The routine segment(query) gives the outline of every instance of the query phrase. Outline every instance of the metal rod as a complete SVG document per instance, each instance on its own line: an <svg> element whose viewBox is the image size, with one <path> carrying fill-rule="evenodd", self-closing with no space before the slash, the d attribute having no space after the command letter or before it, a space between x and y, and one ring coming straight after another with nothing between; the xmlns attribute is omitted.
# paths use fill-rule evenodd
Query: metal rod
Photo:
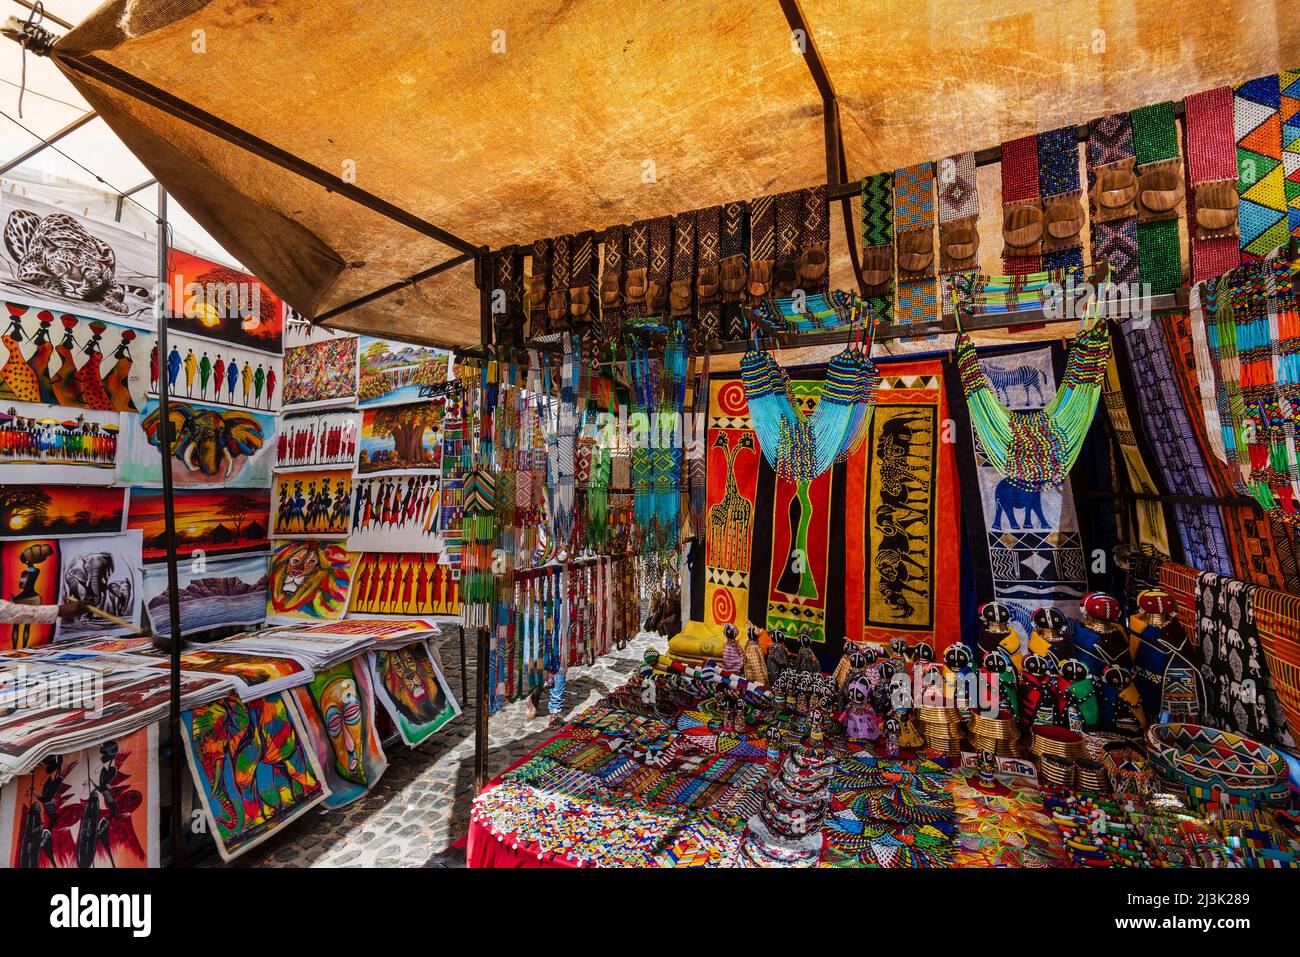
<svg viewBox="0 0 1300 957"><path fill-rule="evenodd" d="M475 253L468 253L459 254L408 278L389 285L359 298L334 308L312 319L317 325L337 316L391 294L474 259Z"/></svg>
<svg viewBox="0 0 1300 957"><path fill-rule="evenodd" d="M1258 504L1254 499L1247 497L1228 497L1197 495L1164 494L1118 491L1113 492L1101 491L1089 491L1088 497L1094 499L1109 499L1147 501L1181 505L1206 505L1236 508L1257 508Z"/></svg>
<svg viewBox="0 0 1300 957"><path fill-rule="evenodd" d="M303 159L267 141L96 57L65 54L56 49L50 52L50 57L67 70L78 73L141 101L265 160L341 195L387 218L460 251L473 254L479 251L478 246Z"/></svg>
<svg viewBox="0 0 1300 957"><path fill-rule="evenodd" d="M170 705L168 717L171 753L171 774L170 785L172 805L171 833L173 848L172 867L185 866L184 824L186 816L181 806L185 763L180 716L180 664L182 645L179 600L178 567L174 488L171 465L172 455L172 430L170 424L170 400L165 381L160 379L158 391L159 412L164 440L159 443L162 475L170 635ZM167 225L167 192L158 186L158 253L159 289L156 302L158 356L164 360L168 353L168 325L170 310L168 299L168 273L169 231Z"/></svg>
<svg viewBox="0 0 1300 957"><path fill-rule="evenodd" d="M42 12L45 18L65 29L70 30L74 28L74 24L54 14L47 9L45 9L46 5L42 2ZM29 0L14 0L15 3L31 11L35 11L35 4Z"/></svg>
<svg viewBox="0 0 1300 957"><path fill-rule="evenodd" d="M61 129L34 146L26 150L0 167L0 176L21 165L47 148L93 120L99 115L95 112L91 111L74 120Z"/></svg>
<svg viewBox="0 0 1300 957"><path fill-rule="evenodd" d="M489 692L489 628L481 626L476 629L476 668L475 685L476 691L475 722L474 775L476 793L481 792L487 781L487 758L489 731L488 726Z"/></svg>
<svg viewBox="0 0 1300 957"><path fill-rule="evenodd" d="M466 642L465 629L463 623L458 626L459 640L459 647L461 670L461 701L468 705L469 698L468 691L468 683L467 670L468 666L466 652Z"/></svg>

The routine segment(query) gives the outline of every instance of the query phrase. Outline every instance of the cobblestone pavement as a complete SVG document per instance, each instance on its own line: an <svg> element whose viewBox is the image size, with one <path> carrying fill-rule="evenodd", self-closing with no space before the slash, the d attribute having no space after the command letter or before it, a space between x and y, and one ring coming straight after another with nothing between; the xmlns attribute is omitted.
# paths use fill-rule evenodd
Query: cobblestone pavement
<svg viewBox="0 0 1300 957"><path fill-rule="evenodd" d="M421 867L465 836L473 797L473 756L475 647L472 638L467 638L469 701L460 701L465 712L415 749L397 742L386 749L390 765L372 792L345 808L333 811L311 812L229 866L307 867L360 866ZM594 666L570 669L566 698L567 714L576 714L625 681L651 645L664 649L667 641L656 635L642 634L622 651L600 658ZM488 777L494 777L551 736L545 713L528 722L523 701L505 706L489 721ZM450 688L460 698L461 672L456 629L445 632L438 646ZM219 864L214 855L207 863Z"/></svg>

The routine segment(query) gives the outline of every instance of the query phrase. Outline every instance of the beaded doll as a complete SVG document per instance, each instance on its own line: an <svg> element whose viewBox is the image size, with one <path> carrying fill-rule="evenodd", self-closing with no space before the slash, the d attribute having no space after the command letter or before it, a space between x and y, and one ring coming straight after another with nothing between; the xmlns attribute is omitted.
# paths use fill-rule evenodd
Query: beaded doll
<svg viewBox="0 0 1300 957"><path fill-rule="evenodd" d="M843 689L849 678L851 667L851 656L859 651L858 646L845 637L843 644L843 652L832 675L838 688Z"/></svg>
<svg viewBox="0 0 1300 957"><path fill-rule="evenodd" d="M744 654L738 640L739 631L734 624L728 623L723 628L725 644L722 656L722 665L723 669L733 674L741 674L744 663Z"/></svg>
<svg viewBox="0 0 1300 957"><path fill-rule="evenodd" d="M752 623L747 626L747 640L743 650L744 661L743 666L743 676L752 683L763 684L768 683L768 673L765 665L763 649L758 630Z"/></svg>
<svg viewBox="0 0 1300 957"><path fill-rule="evenodd" d="M943 674L945 691L949 701L953 702L965 718L970 711L970 677L973 673L973 656L969 647L959 642L950 646L944 653L944 665Z"/></svg>
<svg viewBox="0 0 1300 957"><path fill-rule="evenodd" d="M820 673L821 669L817 658L812 648L812 640L809 631L802 631L799 636L799 647L794 666L796 671L812 673Z"/></svg>
<svg viewBox="0 0 1300 957"><path fill-rule="evenodd" d="M870 687L863 676L856 676L845 686L846 706L840 717L845 726L846 736L849 741L856 743L866 741L875 742L880 736L880 727L875 713L869 703Z"/></svg>
<svg viewBox="0 0 1300 957"><path fill-rule="evenodd" d="M1019 698L1019 717L1022 724L1031 726L1037 724L1054 724L1056 715L1056 700L1054 676L1050 673L1048 658L1039 655L1031 654L1024 658L1018 684Z"/></svg>
<svg viewBox="0 0 1300 957"><path fill-rule="evenodd" d="M1010 627L1011 615L1010 609L1004 603L993 601L980 606L977 613L980 621L978 644L980 651L986 654L999 648L1005 651L1008 660L1014 669L1019 670L1021 657L1020 636Z"/></svg>
<svg viewBox="0 0 1300 957"><path fill-rule="evenodd" d="M1107 729L1126 734L1137 734L1145 732L1147 720L1140 696L1132 681L1131 672L1122 666L1113 664L1106 666L1102 674L1102 725Z"/></svg>
<svg viewBox="0 0 1300 957"><path fill-rule="evenodd" d="M1129 635L1119 622L1121 609L1118 601L1113 597L1100 592L1092 592L1085 596L1081 605L1083 618L1075 624L1074 641L1077 657L1085 663L1093 674L1102 674L1106 665L1115 664L1131 670L1132 660Z"/></svg>
<svg viewBox="0 0 1300 957"><path fill-rule="evenodd" d="M774 633L772 641L765 658L767 681L768 685L776 685L780 677L791 665L783 634L778 630Z"/></svg>
<svg viewBox="0 0 1300 957"><path fill-rule="evenodd" d="M997 719L1018 719L1018 685L1016 672L1006 651L999 648L985 654L982 661L982 670L989 688L997 690Z"/></svg>
<svg viewBox="0 0 1300 957"><path fill-rule="evenodd" d="M895 758L899 756L901 725L897 718L891 716L884 722L885 751L888 757Z"/></svg>
<svg viewBox="0 0 1300 957"><path fill-rule="evenodd" d="M1028 650L1030 654L1049 657L1058 662L1073 656L1073 649L1070 642L1072 623L1059 609L1048 607L1036 610L1032 616L1033 627L1028 640Z"/></svg>
<svg viewBox="0 0 1300 957"><path fill-rule="evenodd" d="M1096 684L1084 663L1075 657L1061 661L1059 668L1062 701L1066 727L1077 732L1096 730L1100 723L1100 698Z"/></svg>
<svg viewBox="0 0 1300 957"><path fill-rule="evenodd" d="M1155 588L1141 591L1137 598L1139 610L1128 619L1132 638L1131 649L1135 664L1133 678L1147 714L1168 715L1170 720L1199 723L1205 698L1204 679L1200 670L1200 656L1188 640L1185 629L1177 617L1175 601L1166 590Z"/></svg>

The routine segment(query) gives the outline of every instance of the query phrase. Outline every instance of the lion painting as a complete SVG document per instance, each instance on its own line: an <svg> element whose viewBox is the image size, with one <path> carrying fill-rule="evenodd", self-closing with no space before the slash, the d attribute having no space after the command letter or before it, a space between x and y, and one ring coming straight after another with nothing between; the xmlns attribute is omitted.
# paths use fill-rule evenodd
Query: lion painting
<svg viewBox="0 0 1300 957"><path fill-rule="evenodd" d="M294 541L281 544L270 559L268 598L269 614L323 621L339 619L346 610L351 573L356 556L339 543L308 541Z"/></svg>

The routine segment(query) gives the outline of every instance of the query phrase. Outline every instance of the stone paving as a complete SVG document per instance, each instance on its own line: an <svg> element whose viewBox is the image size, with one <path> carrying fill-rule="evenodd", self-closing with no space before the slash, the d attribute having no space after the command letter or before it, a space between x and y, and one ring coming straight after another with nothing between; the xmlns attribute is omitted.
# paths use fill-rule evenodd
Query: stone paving
<svg viewBox="0 0 1300 957"><path fill-rule="evenodd" d="M465 837L473 796L475 642L467 638L469 701L460 701L465 712L419 746L411 749L399 742L386 748L389 767L372 792L345 808L306 815L229 866L305 867L364 866L422 867ZM593 667L575 667L569 672L565 714L577 713L626 680L652 644L662 650L667 642L657 635L643 634L622 650L599 659ZM495 776L554 734L543 711L536 720L527 721L524 701L504 706L489 722L488 777ZM438 646L449 685L459 698L462 689L457 635L454 628L444 632ZM207 863L219 864L214 855Z"/></svg>

